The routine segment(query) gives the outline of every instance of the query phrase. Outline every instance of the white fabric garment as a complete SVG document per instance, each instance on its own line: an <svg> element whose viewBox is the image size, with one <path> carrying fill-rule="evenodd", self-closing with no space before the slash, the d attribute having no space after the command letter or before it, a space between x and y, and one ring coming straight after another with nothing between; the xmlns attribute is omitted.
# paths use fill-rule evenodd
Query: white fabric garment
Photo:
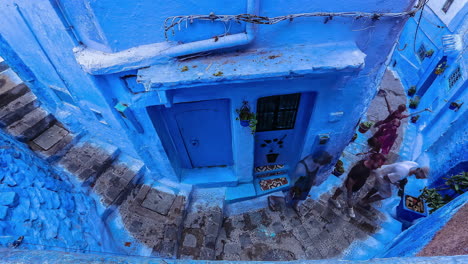
<svg viewBox="0 0 468 264"><path fill-rule="evenodd" d="M391 183L395 183L409 176L409 173L412 168L416 168L419 167L419 164L415 162L411 161L402 161L404 162L399 162L387 165L383 165L380 169L375 170L374 173L377 177L382 178L387 175Z"/></svg>

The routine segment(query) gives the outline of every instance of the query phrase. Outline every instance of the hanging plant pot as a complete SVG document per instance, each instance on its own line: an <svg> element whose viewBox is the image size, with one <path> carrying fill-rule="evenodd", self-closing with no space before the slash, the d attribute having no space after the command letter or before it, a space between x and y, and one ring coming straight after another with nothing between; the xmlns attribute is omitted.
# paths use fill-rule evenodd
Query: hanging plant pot
<svg viewBox="0 0 468 264"><path fill-rule="evenodd" d="M353 138L352 136L351 142L353 142L357 139L358 135L357 133L354 133Z"/></svg>
<svg viewBox="0 0 468 264"><path fill-rule="evenodd" d="M250 107L248 103L248 101L243 101L243 105L240 109L236 109L236 112L238 115L235 120L239 120L242 127L250 127L252 135L253 134L254 134L256 130L256 126L257 122L256 115L255 113L251 112Z"/></svg>
<svg viewBox="0 0 468 264"><path fill-rule="evenodd" d="M451 102L449 106L450 111L451 110L455 110L456 111L461 107L463 103Z"/></svg>
<svg viewBox="0 0 468 264"><path fill-rule="evenodd" d="M345 171L343 165L344 165L342 161L340 160L338 160L337 163L336 163L333 171L332 174L338 177L342 175Z"/></svg>
<svg viewBox="0 0 468 264"><path fill-rule="evenodd" d="M416 123L420 117L420 115L415 115L417 116L412 116L411 118L411 122L414 123Z"/></svg>
<svg viewBox="0 0 468 264"><path fill-rule="evenodd" d="M408 90L407 93L409 97L410 95L410 97L415 95L416 91L416 87L415 86L411 86Z"/></svg>
<svg viewBox="0 0 468 264"><path fill-rule="evenodd" d="M250 123L250 120L240 120L240 123L242 127L248 127Z"/></svg>
<svg viewBox="0 0 468 264"><path fill-rule="evenodd" d="M372 127L373 123L371 122L362 122L364 123L360 123L358 131L361 133L365 133Z"/></svg>
<svg viewBox="0 0 468 264"><path fill-rule="evenodd" d="M268 164L269 163L273 163L276 162L277 159L279 155L279 153L271 153L266 155L267 159Z"/></svg>

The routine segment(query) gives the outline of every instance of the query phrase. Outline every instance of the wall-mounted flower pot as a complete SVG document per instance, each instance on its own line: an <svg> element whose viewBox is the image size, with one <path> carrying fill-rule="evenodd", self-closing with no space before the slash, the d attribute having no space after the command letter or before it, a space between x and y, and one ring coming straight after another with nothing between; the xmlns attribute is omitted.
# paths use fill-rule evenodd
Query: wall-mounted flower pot
<svg viewBox="0 0 468 264"><path fill-rule="evenodd" d="M373 124L374 123L368 122L363 122L365 123L361 123L360 122L358 131L361 133L365 133L370 129Z"/></svg>
<svg viewBox="0 0 468 264"><path fill-rule="evenodd" d="M334 175L338 177L342 175L344 173L344 169L342 167L341 170L336 168L335 168L332 173Z"/></svg>
<svg viewBox="0 0 468 264"><path fill-rule="evenodd" d="M354 133L353 138L352 136L351 142L353 142L357 139L358 135L357 133Z"/></svg>
<svg viewBox="0 0 468 264"><path fill-rule="evenodd" d="M271 153L266 155L267 159L268 164L269 163L273 163L276 162L277 159L279 155L279 153Z"/></svg>
<svg viewBox="0 0 468 264"><path fill-rule="evenodd" d="M416 92L416 88L415 86L411 86L408 90L407 92L408 96L414 96Z"/></svg>
<svg viewBox="0 0 468 264"><path fill-rule="evenodd" d="M456 111L461 107L463 103L451 102L449 106L450 111L451 110L455 110Z"/></svg>
<svg viewBox="0 0 468 264"><path fill-rule="evenodd" d="M412 116L411 118L411 122L414 123L416 123L420 117L420 115L415 115L417 116Z"/></svg>
<svg viewBox="0 0 468 264"><path fill-rule="evenodd" d="M243 127L248 127L250 123L250 120L240 120L240 125Z"/></svg>

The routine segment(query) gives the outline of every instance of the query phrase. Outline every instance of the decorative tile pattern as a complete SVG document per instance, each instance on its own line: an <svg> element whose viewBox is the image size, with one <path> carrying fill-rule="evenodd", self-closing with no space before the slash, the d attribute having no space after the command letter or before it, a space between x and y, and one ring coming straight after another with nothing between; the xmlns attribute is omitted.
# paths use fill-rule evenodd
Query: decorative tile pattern
<svg viewBox="0 0 468 264"><path fill-rule="evenodd" d="M262 172L264 172L274 170L281 169L285 167L285 165L283 164L278 164L274 165L268 165L255 167L254 170L255 173Z"/></svg>
<svg viewBox="0 0 468 264"><path fill-rule="evenodd" d="M260 181L259 184L262 190L264 191L272 189L288 184L288 182L287 178L283 177L279 178L263 180Z"/></svg>

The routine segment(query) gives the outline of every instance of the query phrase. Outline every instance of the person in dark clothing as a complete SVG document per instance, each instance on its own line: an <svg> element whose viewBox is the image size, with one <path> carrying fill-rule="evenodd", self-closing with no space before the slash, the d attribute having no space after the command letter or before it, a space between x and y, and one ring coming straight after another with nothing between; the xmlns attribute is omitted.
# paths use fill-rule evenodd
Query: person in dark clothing
<svg viewBox="0 0 468 264"><path fill-rule="evenodd" d="M344 182L344 186L337 189L331 199L335 206L339 208L342 206L335 200L345 191L347 192L347 197L346 201L347 203L349 216L354 218L355 216L353 208L351 203L352 195L357 192L363 187L370 175L372 171L381 167L387 159L381 154L379 153L372 153L369 157L365 159L360 161L353 166L347 176Z"/></svg>
<svg viewBox="0 0 468 264"><path fill-rule="evenodd" d="M297 210L297 206L300 201L306 199L310 191L313 186L321 184L324 180L322 179L326 177L324 177L318 173L321 167L331 162L332 156L328 153L324 151L320 151L306 157L297 164L295 172L295 176L301 175L295 182L293 186L288 191L285 197L273 196L268 196L268 202L269 208L273 211L278 210L277 206L279 202L280 202L283 198L287 206Z"/></svg>

